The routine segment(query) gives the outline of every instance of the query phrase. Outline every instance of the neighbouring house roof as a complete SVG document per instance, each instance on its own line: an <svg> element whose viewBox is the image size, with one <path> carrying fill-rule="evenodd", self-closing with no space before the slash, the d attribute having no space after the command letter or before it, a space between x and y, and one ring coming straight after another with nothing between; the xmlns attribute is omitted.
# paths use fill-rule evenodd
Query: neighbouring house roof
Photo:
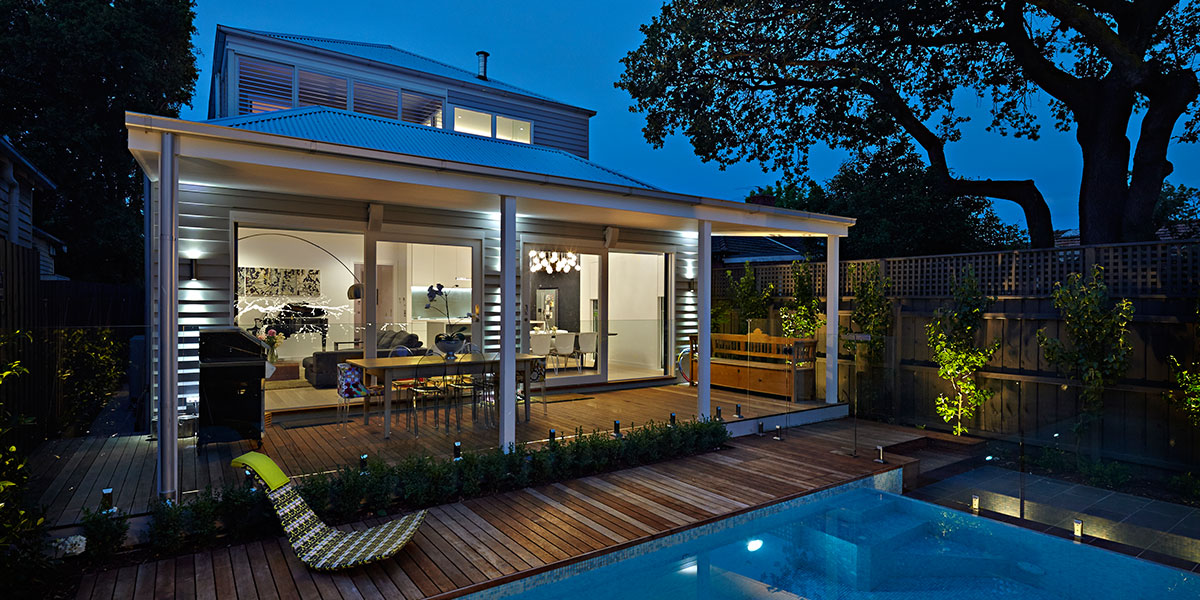
<svg viewBox="0 0 1200 600"><path fill-rule="evenodd" d="M25 157L19 152L7 135L0 137L0 154L2 154L15 164L20 166L27 176L43 190L55 190L56 186L50 179L39 170Z"/></svg>
<svg viewBox="0 0 1200 600"><path fill-rule="evenodd" d="M497 168L651 190L658 188L564 151L547 147L501 140L424 126L326 107L306 107L206 121L211 124L284 136Z"/></svg>
<svg viewBox="0 0 1200 600"><path fill-rule="evenodd" d="M768 236L756 237L734 236L713 236L713 255L728 264L739 264L743 262L788 262L805 258L809 254L805 238Z"/></svg>
<svg viewBox="0 0 1200 600"><path fill-rule="evenodd" d="M1185 240L1200 237L1200 220L1189 220L1169 223L1157 229L1155 233L1156 239L1160 241ZM1054 247L1059 248L1080 246L1081 235L1079 229L1054 230Z"/></svg>
<svg viewBox="0 0 1200 600"><path fill-rule="evenodd" d="M226 30L247 33L295 43L328 51L335 52L400 68L430 74L501 91L523 95L573 108L593 114L594 111L571 105L537 93L492 78L480 79L475 72L460 68L385 44L354 41L267 31L243 29L226 26L220 26Z"/></svg>

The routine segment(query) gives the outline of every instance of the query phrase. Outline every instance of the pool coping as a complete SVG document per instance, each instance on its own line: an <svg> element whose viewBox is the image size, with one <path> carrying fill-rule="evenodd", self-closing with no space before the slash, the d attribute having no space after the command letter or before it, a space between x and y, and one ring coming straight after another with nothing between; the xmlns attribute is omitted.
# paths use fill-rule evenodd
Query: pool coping
<svg viewBox="0 0 1200 600"><path fill-rule="evenodd" d="M445 600L480 594L499 587L550 573L586 562L604 558L646 544L715 524L720 522L794 501L798 499L844 488L848 490L862 487L861 482L893 473L899 475L895 479L896 493L901 495L903 483L903 464L885 464L875 471L833 483L779 497L762 503L741 508L686 524L667 529L644 536L529 569L513 573L432 596L428 596L426 600Z"/></svg>

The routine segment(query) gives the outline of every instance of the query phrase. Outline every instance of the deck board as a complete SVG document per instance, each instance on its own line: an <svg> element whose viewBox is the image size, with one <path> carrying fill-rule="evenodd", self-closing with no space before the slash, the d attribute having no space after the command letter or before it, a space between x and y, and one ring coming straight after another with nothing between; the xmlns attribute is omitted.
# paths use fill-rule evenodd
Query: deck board
<svg viewBox="0 0 1200 600"><path fill-rule="evenodd" d="M642 539L677 527L728 514L831 483L840 483L898 466L872 463L870 455L854 458L837 453L846 440L847 422L822 425L814 435L799 427L782 442L756 437L735 439L722 451L435 507L413 540L396 556L382 563L335 573L313 572L299 563L285 538L264 540L138 566L136 585L122 585L122 577L104 572L86 577L79 598L117 600L140 596L162 598L280 598L368 599L373 598L425 598L516 576L591 552ZM896 432L880 429L877 438L904 441ZM347 527L361 529L384 520L373 519Z"/></svg>
<svg viewBox="0 0 1200 600"><path fill-rule="evenodd" d="M103 410L88 436L48 441L35 450L28 461L33 475L29 488L47 510L46 519L52 528L77 525L83 509L98 506L101 488L114 488L114 505L129 515L148 513L156 497L157 442L144 433L133 432L132 412L126 398L117 398ZM325 472L356 463L363 452L393 463L415 453L449 456L453 441L462 441L464 449L478 450L497 446L498 431L472 419L470 407L464 407L461 433L452 418L450 431L434 427L433 415L426 409L417 435L405 430L403 415L396 412L391 439L382 439L382 411L375 403L369 426L363 424L361 411L352 414L348 425L333 424L333 411L277 415L265 431L262 451L276 460L287 474L296 475ZM623 430L655 420L666 421L672 411L681 419L691 418L696 408L695 388L681 385L586 394L572 393L549 397L550 403L533 403L531 422L518 422L517 435L521 442L545 440L550 429L569 436L579 427L586 432L611 429L613 420L621 420ZM240 481L240 474L228 465L234 456L258 448L252 441L210 444L198 453L193 439L179 441L181 488L184 495ZM787 410L817 408L819 404L794 404L722 390L713 390L713 405L725 405L732 413L732 405L740 402L748 419Z"/></svg>

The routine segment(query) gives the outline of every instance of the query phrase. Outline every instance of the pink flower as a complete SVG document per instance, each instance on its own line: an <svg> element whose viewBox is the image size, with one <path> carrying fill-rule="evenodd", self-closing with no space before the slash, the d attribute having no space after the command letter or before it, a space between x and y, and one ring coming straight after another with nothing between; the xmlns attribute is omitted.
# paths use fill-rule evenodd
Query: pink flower
<svg viewBox="0 0 1200 600"><path fill-rule="evenodd" d="M268 336L272 336L276 335L276 331L272 329L267 330L267 334Z"/></svg>

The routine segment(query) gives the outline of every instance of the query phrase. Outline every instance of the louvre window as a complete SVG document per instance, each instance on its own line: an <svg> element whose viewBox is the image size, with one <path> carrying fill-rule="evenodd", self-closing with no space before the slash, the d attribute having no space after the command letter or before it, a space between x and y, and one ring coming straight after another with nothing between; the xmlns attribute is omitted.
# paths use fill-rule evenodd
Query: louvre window
<svg viewBox="0 0 1200 600"><path fill-rule="evenodd" d="M508 140L525 143L531 143L531 123L527 121L518 120L496 115L496 132L495 137L504 140Z"/></svg>
<svg viewBox="0 0 1200 600"><path fill-rule="evenodd" d="M292 108L293 68L288 65L243 56L238 59L239 66L238 81L238 114L250 114Z"/></svg>
<svg viewBox="0 0 1200 600"><path fill-rule="evenodd" d="M454 131L483 136L491 137L492 133L492 115L486 113L460 108L455 108L454 113Z"/></svg>
<svg viewBox="0 0 1200 600"><path fill-rule="evenodd" d="M442 128L443 102L442 98L411 92L401 92L401 121L438 128Z"/></svg>
<svg viewBox="0 0 1200 600"><path fill-rule="evenodd" d="M298 106L323 106L340 109L347 109L347 79L305 71L298 71L298 78L299 83L298 92Z"/></svg>
<svg viewBox="0 0 1200 600"><path fill-rule="evenodd" d="M397 118L399 111L399 92L394 89L358 82L354 82L353 103L355 112L393 119Z"/></svg>

